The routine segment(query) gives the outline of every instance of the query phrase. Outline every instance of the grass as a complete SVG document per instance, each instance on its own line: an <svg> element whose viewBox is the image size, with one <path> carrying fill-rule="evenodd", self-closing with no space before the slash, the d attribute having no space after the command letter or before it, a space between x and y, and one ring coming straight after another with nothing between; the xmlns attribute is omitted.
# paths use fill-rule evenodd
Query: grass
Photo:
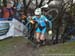
<svg viewBox="0 0 75 56"><path fill-rule="evenodd" d="M14 51L15 46L19 43L19 44L23 43L27 43L26 42L23 38L19 37L15 37L17 38L13 38L5 39L0 41L0 56L4 54L5 53L7 53L11 51Z"/></svg>
<svg viewBox="0 0 75 56"><path fill-rule="evenodd" d="M44 49L40 50L41 54L66 54L67 54L71 56L73 56L71 55L75 56L75 41L71 42L68 42L63 44L62 42L62 44L58 44L50 46L46 46L42 48ZM44 52L43 53L43 51L44 51ZM66 55L64 55L64 56L65 56Z"/></svg>
<svg viewBox="0 0 75 56"><path fill-rule="evenodd" d="M67 42L63 44L63 43L58 44L49 46L45 46L38 49L37 49L40 54L74 54L75 52L75 41L71 42ZM21 37L17 37L15 38L11 38L3 40L0 41L0 56L2 56L5 52L5 54L11 51L15 51L14 50L16 46L16 45L20 44L21 45L25 45L28 41ZM7 56L9 55L4 55Z"/></svg>

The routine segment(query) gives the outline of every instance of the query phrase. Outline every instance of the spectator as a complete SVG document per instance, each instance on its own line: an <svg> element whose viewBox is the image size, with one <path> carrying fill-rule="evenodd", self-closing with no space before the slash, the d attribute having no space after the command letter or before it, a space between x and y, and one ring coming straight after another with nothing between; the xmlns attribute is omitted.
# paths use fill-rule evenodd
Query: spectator
<svg viewBox="0 0 75 56"><path fill-rule="evenodd" d="M0 10L0 19L2 15L1 14L1 7Z"/></svg>
<svg viewBox="0 0 75 56"><path fill-rule="evenodd" d="M2 18L4 18L8 19L12 17L13 17L14 13L14 10L12 9L13 5L12 2L8 2L6 6L6 8L5 6L2 10Z"/></svg>
<svg viewBox="0 0 75 56"><path fill-rule="evenodd" d="M22 23L25 24L27 23L26 15L24 15L24 11L22 10L21 9L20 14Z"/></svg>

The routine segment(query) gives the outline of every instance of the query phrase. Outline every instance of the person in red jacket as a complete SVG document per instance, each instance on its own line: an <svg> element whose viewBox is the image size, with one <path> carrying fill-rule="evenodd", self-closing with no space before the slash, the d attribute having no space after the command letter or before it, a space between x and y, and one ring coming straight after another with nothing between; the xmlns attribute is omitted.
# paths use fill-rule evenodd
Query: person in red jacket
<svg viewBox="0 0 75 56"><path fill-rule="evenodd" d="M12 3L10 2L8 2L6 8L5 6L2 10L2 15L3 13L2 18L8 19L14 15L14 10L12 8Z"/></svg>

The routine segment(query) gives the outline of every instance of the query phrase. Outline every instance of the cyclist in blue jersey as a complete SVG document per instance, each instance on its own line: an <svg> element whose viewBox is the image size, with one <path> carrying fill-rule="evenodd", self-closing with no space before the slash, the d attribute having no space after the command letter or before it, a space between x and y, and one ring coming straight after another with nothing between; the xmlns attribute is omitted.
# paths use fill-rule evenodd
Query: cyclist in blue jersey
<svg viewBox="0 0 75 56"><path fill-rule="evenodd" d="M35 11L35 16L32 17L31 23L34 24L36 22L38 25L36 28L35 32L36 40L38 44L43 43L44 43L46 38L45 39L45 34L47 29L46 24L46 22L49 22L51 28L52 26L51 21L49 21L43 14L42 16L41 8L37 8Z"/></svg>

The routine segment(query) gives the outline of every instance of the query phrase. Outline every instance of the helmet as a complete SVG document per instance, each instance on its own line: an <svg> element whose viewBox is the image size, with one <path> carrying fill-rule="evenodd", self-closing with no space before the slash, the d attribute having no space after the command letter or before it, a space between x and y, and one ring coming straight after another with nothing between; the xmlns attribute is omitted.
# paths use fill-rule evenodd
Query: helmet
<svg viewBox="0 0 75 56"><path fill-rule="evenodd" d="M41 8L37 8L34 13L36 14L34 15L41 15Z"/></svg>

